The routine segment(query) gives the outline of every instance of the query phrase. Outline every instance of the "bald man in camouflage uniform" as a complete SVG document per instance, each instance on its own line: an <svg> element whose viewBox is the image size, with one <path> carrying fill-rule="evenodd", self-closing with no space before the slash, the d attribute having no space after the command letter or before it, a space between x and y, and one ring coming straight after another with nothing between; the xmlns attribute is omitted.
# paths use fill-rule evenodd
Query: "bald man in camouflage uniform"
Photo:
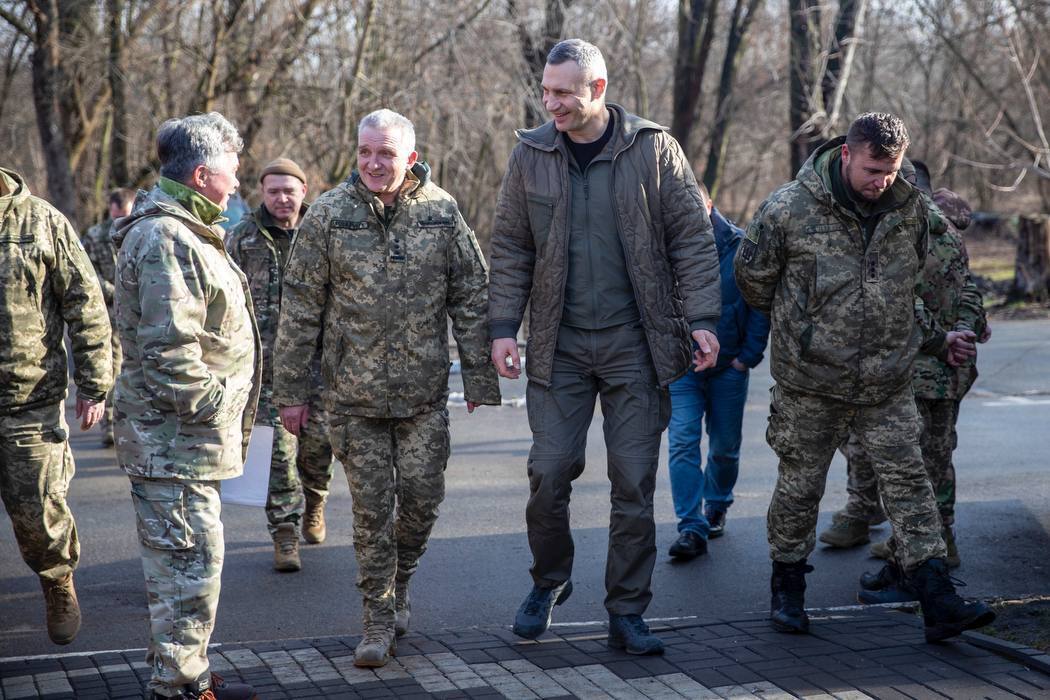
<svg viewBox="0 0 1050 700"><path fill-rule="evenodd" d="M72 576L80 557L76 525L65 498L74 469L63 405L68 383L64 331L68 328L74 360L77 395L76 414L85 430L102 418L105 396L111 385L110 328L102 293L80 241L65 217L43 200L31 195L21 175L0 167L0 403L0 492L24 561L38 575L45 595L47 631L54 644L69 644L80 630L80 613Z"/></svg>
<svg viewBox="0 0 1050 700"><path fill-rule="evenodd" d="M940 355L955 366L973 354L974 332L941 329L916 293L927 255L929 209L917 190L897 175L908 144L907 132L899 117L870 112L855 119L847 135L822 145L800 170L796 180L776 190L757 211L734 263L738 285L748 303L771 316L773 386L767 440L780 459L778 479L769 509L767 525L771 559L771 622L778 632L808 632L809 623L804 607L805 575L813 570L806 561L815 544L815 527L828 469L836 448L849 434L855 434L873 463L886 510L900 544L898 554L903 572L917 591L923 609L926 641L938 641L987 623L995 616L983 602L967 603L956 594L947 569L936 504L923 465L919 439L920 422L910 385L912 365L919 351Z"/></svg>
<svg viewBox="0 0 1050 700"><path fill-rule="evenodd" d="M263 349L263 376L257 420L261 424L272 426L274 430L266 505L268 530L274 542L275 570L292 572L301 570L299 546L300 534L311 544L322 543L327 535L324 513L333 467L332 453L326 419L319 401L320 379L319 363L320 347L315 353L315 393L311 398L308 424L298 437L284 429L272 399L273 351L281 303L281 285L282 275L302 217L306 212L306 176L296 162L280 157L266 165L259 178L264 202L228 232L225 241L228 252L247 277Z"/></svg>
<svg viewBox="0 0 1050 700"><path fill-rule="evenodd" d="M112 238L115 222L119 218L129 215L136 196L135 190L127 188L119 188L110 192L107 200L108 218L90 227L82 237L82 242L100 283L109 314L111 325L115 323L114 308L114 283L116 271L117 250ZM101 443L103 447L110 447L114 444L113 431L113 403L111 394L107 399L105 414L99 426L103 434ZM119 342L112 342L112 365L114 378L119 374L121 363L121 351Z"/></svg>
<svg viewBox="0 0 1050 700"><path fill-rule="evenodd" d="M274 395L287 429L296 434L309 414L307 404L313 389L310 359L322 333L323 400L329 417L333 447L345 470L353 497L354 541L364 613L364 637L354 653L356 666L383 666L395 648L395 636L407 632L409 620L409 581L424 550L444 495L444 472L449 455L448 376L449 370L448 317L459 349L468 412L481 404L500 404L498 378L488 359L486 316L487 273L482 254L454 199L430 181L430 168L416 158L412 122L386 109L365 116L358 129L358 167L345 182L318 197L305 217L285 271L282 307L275 352Z"/></svg>

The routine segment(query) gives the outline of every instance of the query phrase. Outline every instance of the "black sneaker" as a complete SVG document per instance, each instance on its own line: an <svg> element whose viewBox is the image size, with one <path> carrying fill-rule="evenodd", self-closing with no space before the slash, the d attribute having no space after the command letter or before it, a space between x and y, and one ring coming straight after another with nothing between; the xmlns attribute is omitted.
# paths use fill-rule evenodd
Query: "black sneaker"
<svg viewBox="0 0 1050 700"><path fill-rule="evenodd" d="M723 509L717 509L711 506L705 505L703 511L705 517L709 524L709 528L708 539L714 539L720 537L724 534L726 517L727 511Z"/></svg>
<svg viewBox="0 0 1050 700"><path fill-rule="evenodd" d="M926 642L937 642L960 634L964 631L985 626L994 621L996 615L986 604L980 601L968 602L956 593L955 584L943 559L930 559L918 567L907 579L907 583L915 589L923 612Z"/></svg>
<svg viewBox="0 0 1050 700"><path fill-rule="evenodd" d="M544 633L550 625L554 606L563 604L571 594L573 589L571 581L566 581L558 586L551 588L543 588L535 585L517 611L512 631L518 636L527 639L535 639Z"/></svg>
<svg viewBox="0 0 1050 700"><path fill-rule="evenodd" d="M661 640L651 633L647 625L639 615L622 615L610 614L609 630L607 644L610 648L625 650L628 654L641 655L657 655L664 653L664 646Z"/></svg>
<svg viewBox="0 0 1050 700"><path fill-rule="evenodd" d="M809 620L804 608L805 574L813 571L813 567L808 565L804 559L798 562L788 563L773 561L773 570L771 578L771 620L773 628L777 631L792 633L807 633L809 628Z"/></svg>
<svg viewBox="0 0 1050 700"><path fill-rule="evenodd" d="M687 531L680 534L676 541L672 544L668 551L669 556L678 560L687 561L703 555L707 553L707 541L697 533L691 531Z"/></svg>

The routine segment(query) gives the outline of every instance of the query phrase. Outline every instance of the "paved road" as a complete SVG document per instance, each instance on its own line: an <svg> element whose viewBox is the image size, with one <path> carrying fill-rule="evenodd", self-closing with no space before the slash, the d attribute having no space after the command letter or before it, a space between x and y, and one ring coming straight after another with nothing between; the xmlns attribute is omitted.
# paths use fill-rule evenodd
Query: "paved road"
<svg viewBox="0 0 1050 700"><path fill-rule="evenodd" d="M1047 468L1050 424L1050 321L996 323L993 341L981 349L981 379L963 406L956 463L960 482L958 527L963 566L956 574L968 583L967 594L981 596L1050 593L1050 472ZM424 632L507 624L530 585L523 513L527 490L524 467L530 440L523 407L508 406L467 415L463 407L452 408L453 456L448 468L448 496L413 589L414 626ZM225 506L227 556L216 642L354 634L360 631L360 601L355 591L349 494L342 474L336 478L329 508L329 541L304 549L304 570L296 574L276 574L261 508ZM685 565L673 565L663 553L675 536L664 454L656 498L660 555L654 576L655 597L648 615L657 618L693 616L706 620L764 610L768 604L768 565L763 518L775 476L776 459L763 440L770 377L765 364L753 374L745 422L744 463L725 537L712 543L710 556ZM97 432L73 435L78 471L70 490L84 551L77 578L85 624L79 638L63 652L144 647L146 630L145 596L126 478L116 469L111 452L96 449ZM574 595L555 617L563 623L604 620L602 603L608 505L600 416L596 417L590 436L587 471L575 484L572 513L577 545ZM21 562L5 514L0 525L0 656L56 652L43 631L43 605L37 582ZM852 604L858 574L878 565L863 552L816 551L806 604L821 607ZM843 462L835 460L821 512L822 528L845 499ZM507 396L521 396L521 384L506 386Z"/></svg>

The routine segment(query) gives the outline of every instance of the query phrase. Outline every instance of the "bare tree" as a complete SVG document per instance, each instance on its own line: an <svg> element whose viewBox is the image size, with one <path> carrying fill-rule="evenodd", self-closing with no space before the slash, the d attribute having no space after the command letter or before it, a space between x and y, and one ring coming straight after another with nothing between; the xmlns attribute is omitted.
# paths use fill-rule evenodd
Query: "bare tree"
<svg viewBox="0 0 1050 700"><path fill-rule="evenodd" d="M695 125L699 119L702 93L701 89L707 62L712 46L719 4L718 0L679 0L678 21L678 43L675 55L673 101L671 123L671 133L679 142L686 153L691 153L691 140Z"/></svg>

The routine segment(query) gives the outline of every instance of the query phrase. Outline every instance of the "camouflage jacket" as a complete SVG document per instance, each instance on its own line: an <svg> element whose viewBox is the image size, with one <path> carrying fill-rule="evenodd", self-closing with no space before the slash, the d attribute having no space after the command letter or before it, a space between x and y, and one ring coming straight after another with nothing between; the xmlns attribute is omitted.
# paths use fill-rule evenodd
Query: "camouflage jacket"
<svg viewBox="0 0 1050 700"><path fill-rule="evenodd" d="M113 227L113 221L108 219L89 228L82 237L81 241L96 273L108 308L112 312L116 267L117 251L112 239Z"/></svg>
<svg viewBox="0 0 1050 700"><path fill-rule="evenodd" d="M98 281L80 241L66 218L44 200L31 195L20 174L0 168L0 339L0 415L63 401L68 387L67 355L63 337L67 325L74 359L74 378L79 397L94 401L104 400L112 382L110 323Z"/></svg>
<svg viewBox="0 0 1050 700"><path fill-rule="evenodd" d="M274 395L278 406L306 404L313 389L309 361L321 335L324 408L334 416L407 417L444 406L449 389L448 316L459 348L466 401L482 404L500 404L497 373L491 363L486 323L487 270L477 242L450 195L429 181L429 168L418 162L408 175L389 222L385 222L383 204L358 179L357 173L315 201L302 223L285 270L282 305L275 350Z"/></svg>
<svg viewBox="0 0 1050 700"><path fill-rule="evenodd" d="M124 352L124 363L115 390L117 454L121 467L129 474L146 477L209 480L231 478L241 473L257 404L261 372L259 340L246 279L224 250L221 227L206 224L158 186L147 194L141 193L130 216L123 218L114 238L119 247L116 286L116 325Z"/></svg>
<svg viewBox="0 0 1050 700"><path fill-rule="evenodd" d="M828 169L832 154L845 140L840 137L819 148L801 168L796 179L775 191L762 204L753 219L735 259L736 280L748 304L771 315L771 372L776 381L794 390L864 405L876 404L909 383L915 355L920 351L938 353L945 349L945 337L917 295L927 248L929 213L924 199L901 177L892 186L899 206L881 215L866 247L859 219L833 198Z"/></svg>
<svg viewBox="0 0 1050 700"><path fill-rule="evenodd" d="M934 200L944 202L948 197L952 198L943 209L946 216L947 229L938 235L932 235L922 281L918 292L926 307L944 328L955 330L971 330L980 335L985 328L986 320L982 297L971 277L966 249L960 230L969 225L970 212L967 204L954 193L946 190L938 190ZM913 371L912 386L917 398L962 400L978 374L973 360L956 369L937 357L919 354Z"/></svg>
<svg viewBox="0 0 1050 700"><path fill-rule="evenodd" d="M269 230L273 220L261 204L258 209L245 215L226 235L225 246L231 257L246 276L251 294L262 347L262 375L261 402L267 405L272 403L273 350L276 337L281 301L282 274L287 261L282 249L274 239L275 233ZM320 352L318 347L314 365L316 383L320 383L319 359ZM308 208L304 205L300 213L300 222L305 215ZM260 411L257 417L261 422L265 420L264 411Z"/></svg>

